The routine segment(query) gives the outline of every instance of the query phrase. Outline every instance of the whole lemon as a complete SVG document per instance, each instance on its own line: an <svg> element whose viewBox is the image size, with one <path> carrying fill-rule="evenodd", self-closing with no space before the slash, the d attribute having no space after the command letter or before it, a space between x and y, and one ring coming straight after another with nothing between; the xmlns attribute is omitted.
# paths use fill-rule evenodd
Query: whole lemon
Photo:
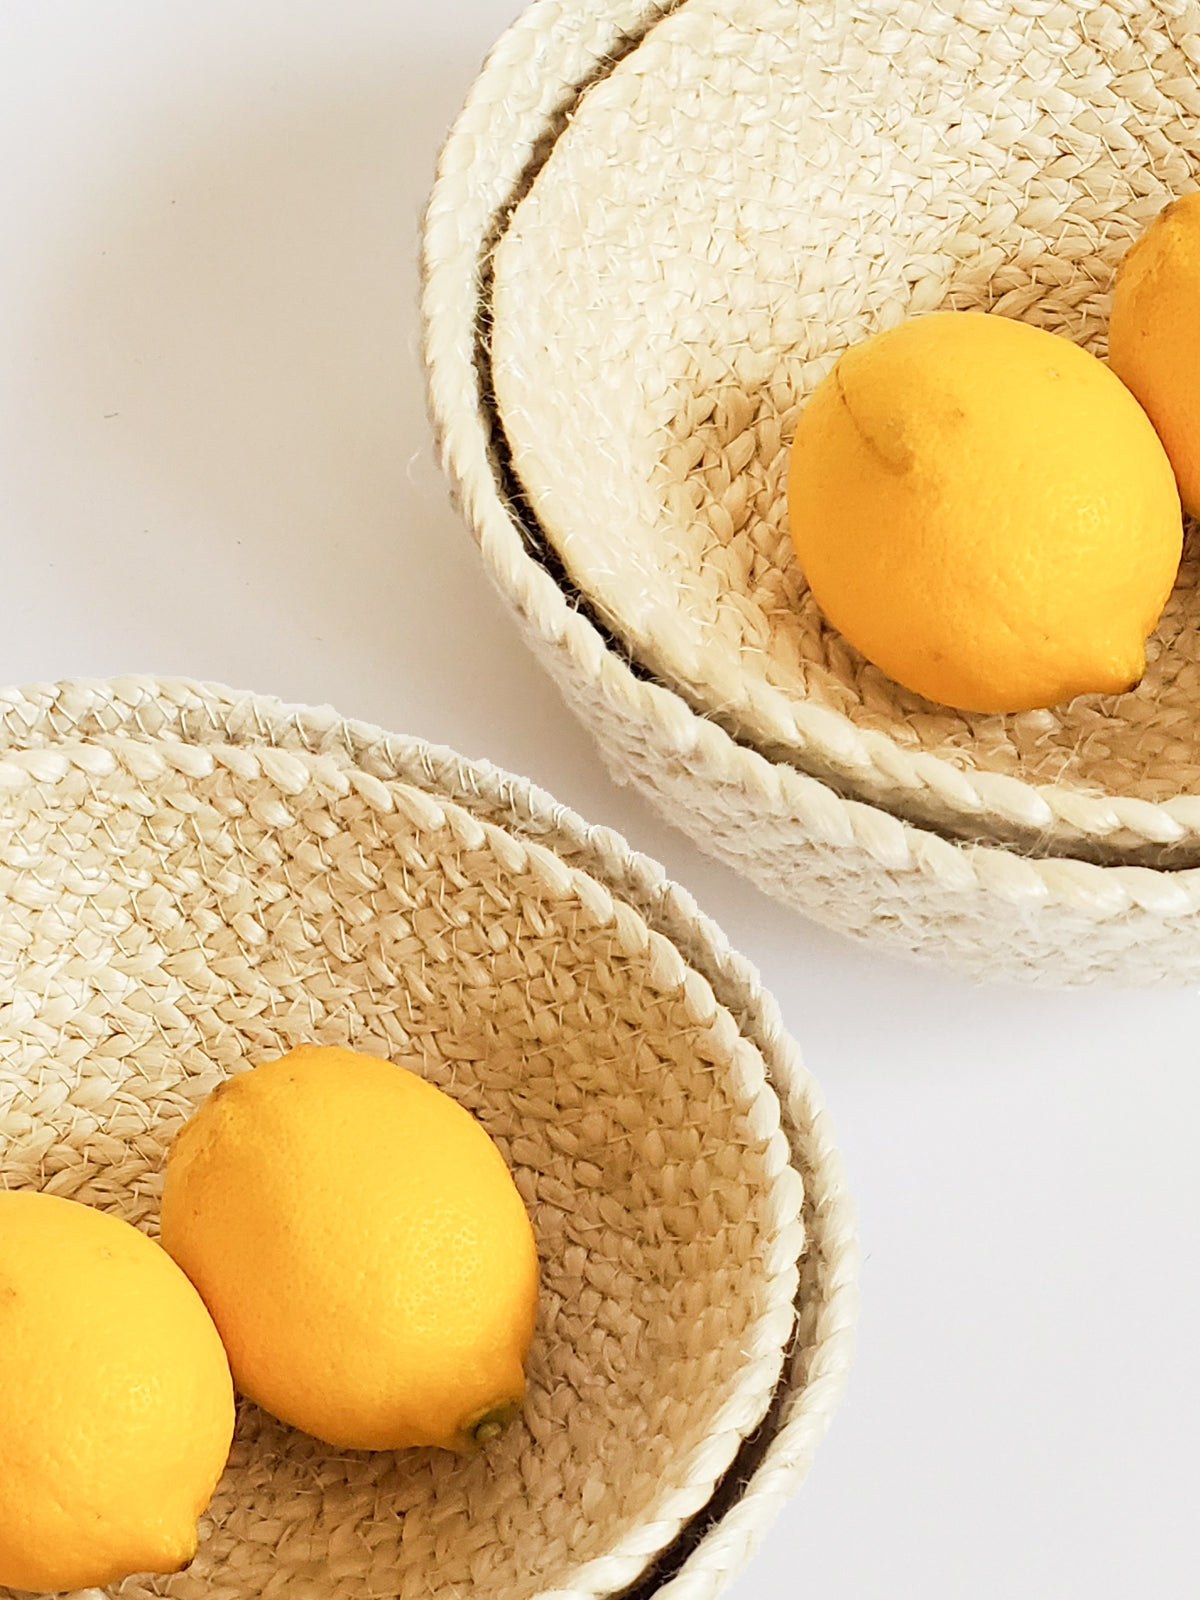
<svg viewBox="0 0 1200 1600"><path fill-rule="evenodd" d="M1066 339L990 313L942 312L911 319L846 351L801 410L789 464L788 505L793 544L815 600L829 621L867 658L899 683L937 702L972 711L1012 711L1054 705L1083 692L1118 692L1136 685L1145 669L1144 645L1171 590L1181 556L1182 518L1170 463L1144 411L1103 363Z"/></svg>
<svg viewBox="0 0 1200 1600"><path fill-rule="evenodd" d="M1142 404L1158 432L1174 469L1183 506L1191 516L1200 516L1200 193L1195 191L1169 204L1125 255L1115 278L1109 328L1109 361L1112 368Z"/></svg>
<svg viewBox="0 0 1200 1600"><path fill-rule="evenodd" d="M536 1308L537 1262L531 1223L503 1158L479 1122L452 1098L406 1068L344 1048L304 1046L224 1081L180 1131L169 1153L161 1213L163 1243L195 1284L222 1334L238 1389L273 1415L340 1448L376 1449L425 1444L462 1449L500 1429L519 1409Z"/></svg>
<svg viewBox="0 0 1200 1600"><path fill-rule="evenodd" d="M127 1222L74 1201L38 1192L0 1191L0 1585L35 1591L70 1590L113 1583L136 1572L179 1572L197 1553L197 1520L211 1496L229 1454L234 1424L233 1392L228 1364L214 1325L194 1288L165 1251Z"/></svg>

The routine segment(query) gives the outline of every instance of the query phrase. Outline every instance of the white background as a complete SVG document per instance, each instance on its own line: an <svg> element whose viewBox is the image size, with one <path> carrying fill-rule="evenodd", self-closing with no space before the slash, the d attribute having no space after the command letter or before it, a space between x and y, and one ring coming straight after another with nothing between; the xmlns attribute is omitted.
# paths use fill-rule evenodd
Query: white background
<svg viewBox="0 0 1200 1600"><path fill-rule="evenodd" d="M141 672L195 676L337 709L514 768L664 862L762 970L830 1103L861 1215L864 1307L852 1386L807 1482L732 1592L733 1600L961 1600L1195 1596L1198 1591L1199 1420L1200 992L1060 992L977 986L849 944L764 899L607 781L587 734L568 716L489 589L431 454L418 350L416 235L437 149L488 46L517 13L519 0L205 0L3 0L0 6L0 495L3 560L0 683Z"/></svg>

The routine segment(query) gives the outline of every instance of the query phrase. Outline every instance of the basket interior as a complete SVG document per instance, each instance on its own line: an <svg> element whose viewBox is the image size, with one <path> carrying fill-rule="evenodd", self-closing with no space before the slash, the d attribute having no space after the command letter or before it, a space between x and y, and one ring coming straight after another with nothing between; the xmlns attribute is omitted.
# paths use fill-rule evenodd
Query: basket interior
<svg viewBox="0 0 1200 1600"><path fill-rule="evenodd" d="M1094 845L1162 847L1180 865L1200 849L1200 721L1193 713L1200 667L1199 553L1192 538L1137 691L1011 716L963 714L909 694L863 660L818 614L790 546L784 492L788 448L798 409L844 347L907 316L943 308L992 310L1062 333L1102 356L1112 271L1130 242L1170 198L1200 180L1200 30L1176 5L901 7L873 0L849 13L834 0L685 0L585 91L515 207L494 252L490 367L499 417L522 492L580 596L637 660L741 739L913 820L962 834L1085 854Z"/></svg>
<svg viewBox="0 0 1200 1600"><path fill-rule="evenodd" d="M514 1600L564 1586L582 1595L628 1584L699 1506L771 1399L792 1324L802 1234L799 1189L761 1058L670 944L601 886L542 849L417 790L318 755L141 739L8 750L0 764L0 982L8 999L0 1035L0 1143L7 1185L37 1187L93 1203L154 1232L165 1150L176 1129L222 1076L306 1040L349 1045L413 1065L477 1113L508 1159L534 1221L543 1279L525 1416L485 1452L466 1459L435 1451L337 1452L242 1405L231 1463L205 1522L199 1559L184 1575L125 1583L122 1595L486 1596Z"/></svg>

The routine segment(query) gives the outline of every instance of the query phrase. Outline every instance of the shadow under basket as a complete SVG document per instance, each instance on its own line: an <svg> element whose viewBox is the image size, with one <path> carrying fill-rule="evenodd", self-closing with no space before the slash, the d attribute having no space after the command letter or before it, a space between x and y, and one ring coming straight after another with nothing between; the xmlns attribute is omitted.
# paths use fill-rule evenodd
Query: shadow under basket
<svg viewBox="0 0 1200 1600"><path fill-rule="evenodd" d="M968 15L780 0L546 0L526 12L495 46L444 149L425 221L424 306L430 404L444 459L490 575L618 779L638 785L671 823L768 892L837 929L980 976L1054 982L1189 983L1200 966L1200 604L1190 546L1137 692L1009 717L963 715L908 694L865 663L819 618L789 545L783 487L797 411L844 347L905 317L941 308L982 309L1036 323L1101 351L1113 268L1161 205L1200 175L1200 34L1176 7L977 6Z"/></svg>
<svg viewBox="0 0 1200 1600"><path fill-rule="evenodd" d="M856 1245L841 1169L816 1089L753 974L679 888L614 834L587 826L523 780L434 747L310 709L181 681L129 679L0 692L0 977L9 1000L0 1034L0 1142L6 1183L81 1199L154 1232L166 1149L176 1130L221 1078L306 1041L346 1045L413 1066L475 1113L504 1153L534 1222L542 1281L524 1414L481 1453L335 1451L243 1404L229 1467L202 1524L199 1558L177 1577L127 1580L122 1596L427 1600L716 1594L801 1479L841 1393L853 1339Z"/></svg>

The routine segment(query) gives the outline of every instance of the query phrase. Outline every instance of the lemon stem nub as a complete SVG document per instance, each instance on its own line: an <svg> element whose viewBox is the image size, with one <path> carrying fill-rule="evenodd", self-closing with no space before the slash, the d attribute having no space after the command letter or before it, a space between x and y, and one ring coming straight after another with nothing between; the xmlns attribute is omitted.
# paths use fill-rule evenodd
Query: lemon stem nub
<svg viewBox="0 0 1200 1600"><path fill-rule="evenodd" d="M510 1400L493 1407L472 1421L466 1424L463 1431L469 1440L476 1445L484 1445L500 1435L519 1413L521 1406L520 1400Z"/></svg>

